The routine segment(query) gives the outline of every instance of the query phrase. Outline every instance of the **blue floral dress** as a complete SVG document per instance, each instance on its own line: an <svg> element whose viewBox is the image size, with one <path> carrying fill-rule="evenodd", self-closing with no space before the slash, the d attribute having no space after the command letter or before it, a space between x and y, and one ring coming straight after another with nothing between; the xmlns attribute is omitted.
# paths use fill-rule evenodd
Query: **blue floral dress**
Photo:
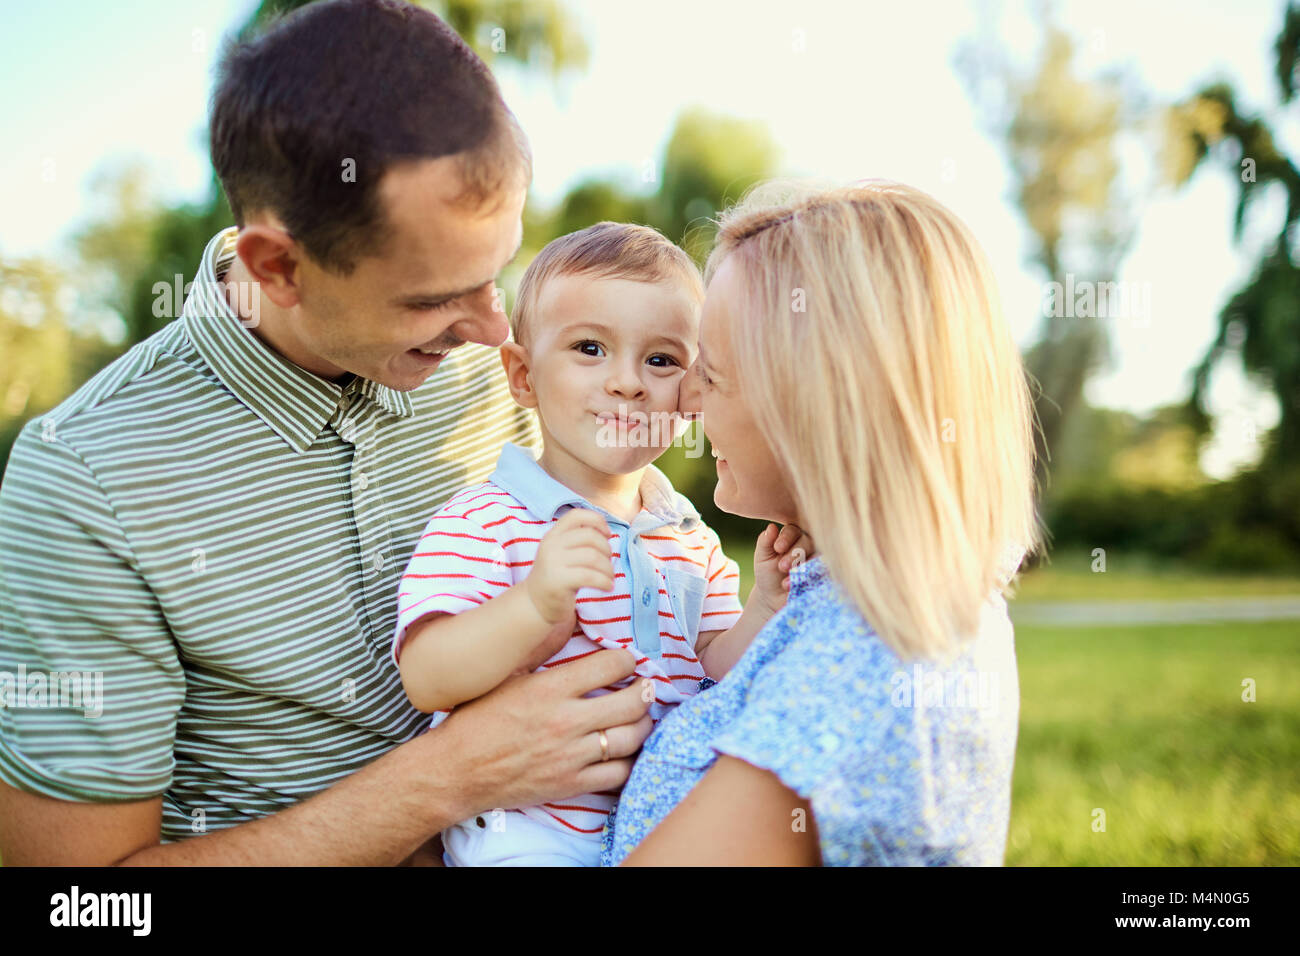
<svg viewBox="0 0 1300 956"><path fill-rule="evenodd" d="M810 804L824 865L1001 865L1005 853L1019 701L1013 634L1001 595L993 595L983 610L979 632L949 659L905 663L878 637L831 578L820 557L792 569L788 603L758 635L724 680L701 691L662 719L646 743L604 832L601 865L617 865L696 785L722 753L771 772Z"/></svg>

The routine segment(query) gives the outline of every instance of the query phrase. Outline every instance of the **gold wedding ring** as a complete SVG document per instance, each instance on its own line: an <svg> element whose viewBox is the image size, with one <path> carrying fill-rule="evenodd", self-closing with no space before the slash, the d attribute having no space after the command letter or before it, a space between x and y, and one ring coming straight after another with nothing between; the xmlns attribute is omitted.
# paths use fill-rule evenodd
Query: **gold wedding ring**
<svg viewBox="0 0 1300 956"><path fill-rule="evenodd" d="M608 740L604 730L599 730L598 732L602 755L601 759L603 763L609 759Z"/></svg>

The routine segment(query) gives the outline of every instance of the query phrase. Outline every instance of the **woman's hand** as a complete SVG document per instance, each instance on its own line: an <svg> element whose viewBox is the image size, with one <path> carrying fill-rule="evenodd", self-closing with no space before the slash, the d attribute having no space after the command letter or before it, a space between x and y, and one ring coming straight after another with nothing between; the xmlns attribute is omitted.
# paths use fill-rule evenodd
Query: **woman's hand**
<svg viewBox="0 0 1300 956"><path fill-rule="evenodd" d="M758 537L754 554L754 587L750 599L759 601L773 615L785 605L790 585L788 573L791 568L806 561L815 554L812 539L795 524L787 524L779 528L774 524L769 524Z"/></svg>

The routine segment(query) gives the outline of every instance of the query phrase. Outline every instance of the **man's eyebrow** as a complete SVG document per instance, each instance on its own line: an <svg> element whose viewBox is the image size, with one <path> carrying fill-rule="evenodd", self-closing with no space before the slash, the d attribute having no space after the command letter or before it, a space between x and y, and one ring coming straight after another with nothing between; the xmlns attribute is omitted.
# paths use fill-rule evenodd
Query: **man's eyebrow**
<svg viewBox="0 0 1300 956"><path fill-rule="evenodd" d="M478 290L491 283L495 283L497 276L493 277L467 288L449 292L426 292L412 293L396 297L392 302L397 305L404 305L420 303L427 303L438 304L462 297ZM512 264L522 248L523 243L521 239L507 265Z"/></svg>

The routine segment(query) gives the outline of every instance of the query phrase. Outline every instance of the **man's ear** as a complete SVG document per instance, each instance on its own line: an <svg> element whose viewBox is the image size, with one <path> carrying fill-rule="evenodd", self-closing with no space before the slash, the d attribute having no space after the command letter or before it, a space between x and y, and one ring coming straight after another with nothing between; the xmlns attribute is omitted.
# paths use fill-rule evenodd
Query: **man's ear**
<svg viewBox="0 0 1300 956"><path fill-rule="evenodd" d="M242 263L258 284L260 292L280 309L291 309L299 303L300 249L287 231L274 225L254 223L240 229L235 249Z"/></svg>
<svg viewBox="0 0 1300 956"><path fill-rule="evenodd" d="M525 408L536 408L538 404L531 380L528 352L516 342L508 341L500 347L501 360L506 373L508 386L516 403Z"/></svg>

